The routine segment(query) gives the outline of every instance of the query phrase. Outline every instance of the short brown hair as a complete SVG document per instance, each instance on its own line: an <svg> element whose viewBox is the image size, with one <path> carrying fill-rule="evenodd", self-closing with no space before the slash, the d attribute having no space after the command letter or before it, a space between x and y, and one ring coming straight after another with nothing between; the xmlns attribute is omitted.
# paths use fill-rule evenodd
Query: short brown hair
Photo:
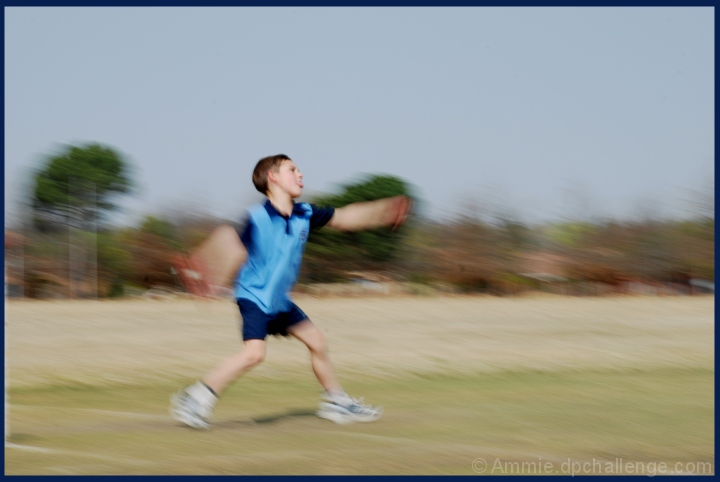
<svg viewBox="0 0 720 482"><path fill-rule="evenodd" d="M253 183L258 191L265 195L268 189L268 178L267 174L269 170L277 171L285 160L291 160L287 155L279 154L278 155L270 156L260 159L256 165L252 177Z"/></svg>

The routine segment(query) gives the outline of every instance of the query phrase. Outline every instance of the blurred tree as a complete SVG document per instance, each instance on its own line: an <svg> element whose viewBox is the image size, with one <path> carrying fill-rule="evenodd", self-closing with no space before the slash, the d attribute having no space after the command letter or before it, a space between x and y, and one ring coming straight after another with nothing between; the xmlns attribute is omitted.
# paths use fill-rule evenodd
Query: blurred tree
<svg viewBox="0 0 720 482"><path fill-rule="evenodd" d="M708 217L692 221L685 221L674 224L673 241L679 264L694 277L713 281L715 264L714 255L715 251L714 234L714 219Z"/></svg>
<svg viewBox="0 0 720 482"><path fill-rule="evenodd" d="M82 147L68 146L66 150L49 158L45 167L35 174L32 202L37 227L45 231L68 225L82 229L93 223L101 223L104 214L116 208L111 199L116 195L130 192L133 183L128 171L129 167L125 159L113 149L99 144L90 144Z"/></svg>

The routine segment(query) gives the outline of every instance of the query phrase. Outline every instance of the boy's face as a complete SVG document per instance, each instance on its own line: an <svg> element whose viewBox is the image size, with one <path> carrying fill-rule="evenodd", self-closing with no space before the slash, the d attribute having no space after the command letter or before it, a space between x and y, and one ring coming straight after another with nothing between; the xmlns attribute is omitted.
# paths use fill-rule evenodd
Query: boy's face
<svg viewBox="0 0 720 482"><path fill-rule="evenodd" d="M271 171L271 182L273 177L275 177L276 183L281 189L289 194L293 199L299 197L302 193L302 189L304 186L302 180L303 176L292 160L284 160L280 166L278 172Z"/></svg>

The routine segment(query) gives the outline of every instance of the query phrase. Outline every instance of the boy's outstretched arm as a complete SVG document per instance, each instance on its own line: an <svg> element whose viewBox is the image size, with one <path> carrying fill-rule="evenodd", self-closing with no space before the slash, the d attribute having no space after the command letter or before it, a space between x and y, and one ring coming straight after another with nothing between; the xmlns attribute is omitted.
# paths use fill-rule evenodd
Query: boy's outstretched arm
<svg viewBox="0 0 720 482"><path fill-rule="evenodd" d="M376 228L386 226L392 226L394 230L404 222L411 208L411 199L405 196L396 196L374 201L354 203L335 210L334 214L326 226L343 231L355 231Z"/></svg>

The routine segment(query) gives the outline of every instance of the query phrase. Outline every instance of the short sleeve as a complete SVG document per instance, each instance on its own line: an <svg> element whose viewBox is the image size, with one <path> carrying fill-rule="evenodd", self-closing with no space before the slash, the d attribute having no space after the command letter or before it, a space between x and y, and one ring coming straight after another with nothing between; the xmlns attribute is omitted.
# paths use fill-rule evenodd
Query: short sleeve
<svg viewBox="0 0 720 482"><path fill-rule="evenodd" d="M239 237L244 245L248 246L252 230L252 224L250 221L250 215L246 215L236 222L232 224Z"/></svg>
<svg viewBox="0 0 720 482"><path fill-rule="evenodd" d="M319 207L310 203L312 210L312 214L310 220L310 230L318 229L326 225L334 215L335 209L334 207Z"/></svg>

